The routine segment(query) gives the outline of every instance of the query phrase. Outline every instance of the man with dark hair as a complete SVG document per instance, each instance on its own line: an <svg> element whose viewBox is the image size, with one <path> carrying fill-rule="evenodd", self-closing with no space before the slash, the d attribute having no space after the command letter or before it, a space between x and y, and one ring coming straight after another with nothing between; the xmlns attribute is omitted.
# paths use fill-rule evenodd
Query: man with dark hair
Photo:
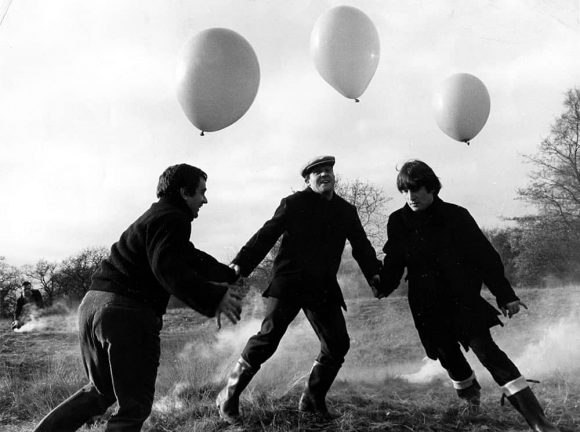
<svg viewBox="0 0 580 432"><path fill-rule="evenodd" d="M22 285L23 291L17 300L15 310L13 317L12 328L13 330L18 329L29 320L36 311L44 307L44 302L41 294L39 290L33 288L29 281L25 281Z"/></svg>
<svg viewBox="0 0 580 432"><path fill-rule="evenodd" d="M324 399L343 362L350 345L348 333L341 307L346 307L336 276L347 238L352 246L352 253L370 284L377 283L380 262L365 233L355 207L334 193L335 179L333 168L336 159L331 156L322 156L308 162L301 172L307 187L283 199L272 218L249 240L234 259L232 265L241 276L248 276L263 259L282 235L282 240L273 268L273 277L268 288L263 295L268 298L266 314L259 332L250 338L231 374L225 387L220 393L216 401L221 417L229 423L236 423L241 420L239 412L239 397L261 365L274 354L289 325L302 309L319 339L321 348L299 403L299 410L330 416Z"/></svg>
<svg viewBox="0 0 580 432"><path fill-rule="evenodd" d="M466 209L443 201L439 198L441 183L431 168L422 161L412 160L403 165L397 177L397 187L407 200L405 206L390 215L387 226L388 239L383 250L385 254L377 296L381 298L388 295L399 286L405 267L407 272L409 302L417 331L429 358L439 361L447 371L459 397L465 400L470 411L477 412L480 401L480 387L470 366L460 348L471 349L500 386L510 402L524 417L535 432L554 432L559 430L549 422L525 379L514 364L492 339L489 328L502 324L498 317L500 313L480 296L483 282L495 297L502 314L510 318L526 306L517 296L504 274L504 269L499 255L481 231L475 221Z"/></svg>
<svg viewBox="0 0 580 432"><path fill-rule="evenodd" d="M240 319L241 300L232 285L238 278L233 270L195 247L190 241L191 223L207 200L205 196L207 175L197 167L181 164L167 168L160 177L157 189L158 200L126 230L112 247L109 257L104 260L93 276L92 283L79 308L79 331L82 359L90 382L47 415L34 430L61 432L74 431L91 418L102 414L113 402L118 402L118 410L108 421L106 431L138 431L150 413L154 397L155 383L160 354L160 330L170 295L174 295L192 308L209 317L217 316L219 328L222 312L234 324Z"/></svg>

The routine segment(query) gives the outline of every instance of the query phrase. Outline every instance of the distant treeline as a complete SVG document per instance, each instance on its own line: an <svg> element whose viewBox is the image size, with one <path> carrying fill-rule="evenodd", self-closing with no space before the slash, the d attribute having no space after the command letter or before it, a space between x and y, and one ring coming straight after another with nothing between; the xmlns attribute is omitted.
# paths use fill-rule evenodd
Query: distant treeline
<svg viewBox="0 0 580 432"><path fill-rule="evenodd" d="M0 257L0 316L4 317L8 316L13 312L17 298L21 293L21 286L23 281L30 281L35 289L39 289L46 305L51 305L57 300L64 300L70 305L80 302L90 285L92 275L104 258L108 256L108 249L101 247L94 247L84 249L78 253L60 262L49 262L45 260L39 260L36 264L16 267L6 263L4 257Z"/></svg>

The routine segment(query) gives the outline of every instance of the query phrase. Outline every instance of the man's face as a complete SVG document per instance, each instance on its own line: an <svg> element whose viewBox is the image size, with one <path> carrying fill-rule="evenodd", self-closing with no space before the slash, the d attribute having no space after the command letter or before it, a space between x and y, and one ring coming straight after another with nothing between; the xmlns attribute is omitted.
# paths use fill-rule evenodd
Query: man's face
<svg viewBox="0 0 580 432"><path fill-rule="evenodd" d="M420 188L412 191L407 189L401 191L402 195L403 194L408 205L412 211L417 212L422 211L428 208L433 202L434 198L434 194L426 190L425 186L421 186Z"/></svg>
<svg viewBox="0 0 580 432"><path fill-rule="evenodd" d="M332 165L322 165L313 168L306 179L306 182L311 189L315 192L321 194L329 194L334 191L335 183L335 177Z"/></svg>
<svg viewBox="0 0 580 432"><path fill-rule="evenodd" d="M199 184L194 195L189 195L182 190L182 196L188 206L192 212L194 218L198 217L199 210L202 206L208 202L205 195L206 191L207 191L205 178L200 178Z"/></svg>
<svg viewBox="0 0 580 432"><path fill-rule="evenodd" d="M31 284L27 284L23 286L23 291L25 296L30 296L31 292Z"/></svg>

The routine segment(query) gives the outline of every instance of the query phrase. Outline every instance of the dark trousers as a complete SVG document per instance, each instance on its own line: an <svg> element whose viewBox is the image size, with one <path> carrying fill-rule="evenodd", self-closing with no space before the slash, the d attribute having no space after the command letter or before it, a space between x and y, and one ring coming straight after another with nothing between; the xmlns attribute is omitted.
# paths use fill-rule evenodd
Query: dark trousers
<svg viewBox="0 0 580 432"><path fill-rule="evenodd" d="M79 308L79 334L82 358L89 383L51 411L40 423L34 431L41 432L51 431L58 432L75 431L93 417L104 413L114 402L118 402L118 410L108 421L106 431L140 431L143 423L150 414L154 397L155 383L160 354L160 342L159 335L162 324L161 318L155 315L152 309L137 301L111 293L98 291L89 291L85 296Z"/></svg>
<svg viewBox="0 0 580 432"><path fill-rule="evenodd" d="M493 340L488 330L477 336L473 337L469 340L469 346L482 364L490 373L497 384L501 386L521 376L520 372L514 364L502 350L497 345ZM438 358L441 364L447 371L451 379L457 381L463 381L471 376L472 370L464 355L461 350L458 342L451 339L449 340L440 342L437 348Z"/></svg>
<svg viewBox="0 0 580 432"><path fill-rule="evenodd" d="M290 300L269 297L265 317L262 323L260 331L249 339L241 355L253 368L257 369L268 359L273 355L277 348L288 327L302 309L320 341L321 347L317 360L320 364L333 367L341 367L350 346L350 341L342 311L340 305L326 305L318 307L304 307Z"/></svg>

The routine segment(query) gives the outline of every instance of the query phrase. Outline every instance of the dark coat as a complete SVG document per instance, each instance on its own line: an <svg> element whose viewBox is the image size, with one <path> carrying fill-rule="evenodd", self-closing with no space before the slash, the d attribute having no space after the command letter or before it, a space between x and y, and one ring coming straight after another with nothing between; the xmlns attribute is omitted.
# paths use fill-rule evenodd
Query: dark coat
<svg viewBox="0 0 580 432"><path fill-rule="evenodd" d="M93 276L90 289L117 293L138 300L151 306L159 316L165 312L171 293L197 311L207 316L214 316L217 307L227 288L214 282L233 282L236 278L235 272L209 255L195 248L190 241L192 213L184 202L172 202L163 198L154 204L130 226L126 230L111 248L110 256L104 260Z"/></svg>
<svg viewBox="0 0 580 432"><path fill-rule="evenodd" d="M34 305L35 308L40 309L44 308L44 302L41 294L37 289L32 289L30 293L30 297L28 298L23 294L17 299L16 306L13 318L15 321L20 319L21 315L22 315L26 305Z"/></svg>
<svg viewBox="0 0 580 432"><path fill-rule="evenodd" d="M466 209L453 204L445 203L436 196L434 202L424 212L414 212L406 205L390 215L387 227L388 240L383 249L385 253L384 264L381 274L381 291L387 295L397 288L406 267L409 291L408 297L415 324L428 356L437 359L435 348L442 341L451 337L460 342L467 350L467 343L471 337L493 326L502 324L498 317L500 313L480 296L482 282L488 287L500 307L518 299L504 274L504 269L499 255L481 231L475 221Z"/></svg>
<svg viewBox="0 0 580 432"><path fill-rule="evenodd" d="M318 305L326 303L338 304L347 309L336 277L347 238L352 246L352 253L367 280L380 271L380 262L362 227L356 208L334 193L331 201L307 188L283 199L272 218L249 240L232 262L239 265L243 276L248 276L263 259L282 235L282 241L274 263L272 280L263 296L294 299L304 305Z"/></svg>

